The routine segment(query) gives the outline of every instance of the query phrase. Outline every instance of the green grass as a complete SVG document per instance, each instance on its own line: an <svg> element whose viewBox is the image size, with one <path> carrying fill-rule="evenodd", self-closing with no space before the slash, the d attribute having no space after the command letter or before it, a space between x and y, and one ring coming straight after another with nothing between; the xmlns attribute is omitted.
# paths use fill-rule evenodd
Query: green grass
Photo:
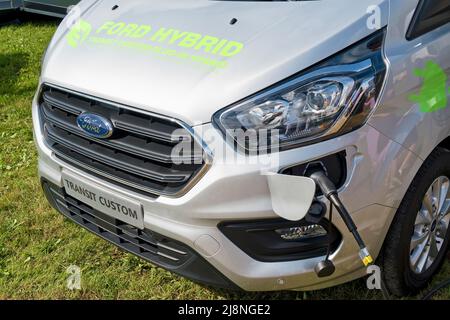
<svg viewBox="0 0 450 320"><path fill-rule="evenodd" d="M48 205L41 191L37 175L37 157L32 134L31 103L38 81L40 59L56 27L57 22L43 20L0 27L0 237L0 299L254 299L377 299L382 296L378 292L366 290L364 279L336 287L313 292L243 293L233 293L205 288L165 271L122 251L66 220ZM82 291L71 291L66 288L66 269L70 264L82 267ZM448 277L450 273L450 264L447 262L433 284ZM437 298L450 299L450 289L439 294Z"/></svg>

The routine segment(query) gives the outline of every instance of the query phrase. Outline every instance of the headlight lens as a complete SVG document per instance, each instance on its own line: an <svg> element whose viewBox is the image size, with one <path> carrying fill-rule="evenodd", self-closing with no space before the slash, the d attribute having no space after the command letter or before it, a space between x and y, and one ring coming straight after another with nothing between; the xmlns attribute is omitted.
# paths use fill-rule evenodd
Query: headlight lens
<svg viewBox="0 0 450 320"><path fill-rule="evenodd" d="M233 111L236 116L224 117L221 120L230 128L238 129L241 128L257 130L268 129L280 129L279 136L281 140L287 140L293 137L298 138L310 136L321 133L329 127L340 113L346 101L347 96L354 86L354 81L348 77L336 77L334 78L324 78L290 91L284 94L280 94L280 98L267 100L260 103L257 102L250 106L246 105Z"/></svg>
<svg viewBox="0 0 450 320"><path fill-rule="evenodd" d="M384 78L386 68L381 51L384 34L382 30L304 73L300 74L277 85L236 105L224 109L215 114L213 118L214 122L228 138L232 138L236 146L245 150L259 152L275 148L284 149L327 138L353 130L363 125L375 106Z"/></svg>

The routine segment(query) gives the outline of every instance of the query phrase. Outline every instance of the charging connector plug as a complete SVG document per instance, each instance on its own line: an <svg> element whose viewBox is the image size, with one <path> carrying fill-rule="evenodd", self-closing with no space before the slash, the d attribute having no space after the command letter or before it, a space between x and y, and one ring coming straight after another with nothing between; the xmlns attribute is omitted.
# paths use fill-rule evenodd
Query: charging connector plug
<svg viewBox="0 0 450 320"><path fill-rule="evenodd" d="M323 170L316 170L310 174L310 178L314 180L317 186L319 187L323 194L331 203L337 210L342 218L348 229L354 237L360 249L359 254L361 260L365 266L367 266L373 263L373 259L360 235L354 222L347 210L341 201L339 197L337 192L336 187L332 181L328 177Z"/></svg>

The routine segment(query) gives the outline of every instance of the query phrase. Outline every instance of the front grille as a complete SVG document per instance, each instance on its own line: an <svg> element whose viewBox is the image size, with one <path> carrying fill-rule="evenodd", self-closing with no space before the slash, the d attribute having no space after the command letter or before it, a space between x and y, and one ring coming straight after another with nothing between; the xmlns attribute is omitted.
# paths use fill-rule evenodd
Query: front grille
<svg viewBox="0 0 450 320"><path fill-rule="evenodd" d="M162 236L152 231L146 230L141 230L114 218L106 215L79 201L67 195L64 190L53 186L45 182L43 186L48 197L61 213L75 222L103 238L115 244L125 250L135 254L146 260L168 269L173 269L179 267L187 262L191 259L193 254L191 249L180 243Z"/></svg>
<svg viewBox="0 0 450 320"><path fill-rule="evenodd" d="M78 168L138 192L148 193L154 196L161 195L174 195L186 190L188 185L192 183L205 167L204 155L201 147L193 138L189 131L177 121L159 116L138 111L109 102L60 89L44 85L41 92L39 107L46 143L55 153L56 157ZM77 116L85 112L94 113L110 119L114 127L114 135L106 139L95 138L82 131L77 125ZM182 150L174 157L174 149L180 143L184 144Z"/></svg>

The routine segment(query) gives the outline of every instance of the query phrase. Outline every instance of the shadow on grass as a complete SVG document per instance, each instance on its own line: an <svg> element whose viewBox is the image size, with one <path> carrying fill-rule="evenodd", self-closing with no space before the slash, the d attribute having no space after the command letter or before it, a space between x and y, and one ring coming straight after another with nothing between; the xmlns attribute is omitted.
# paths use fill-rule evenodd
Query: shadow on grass
<svg viewBox="0 0 450 320"><path fill-rule="evenodd" d="M0 27L5 26L3 25L16 24L21 22L18 19L18 17L19 11L17 10L9 10L5 11L0 11Z"/></svg>
<svg viewBox="0 0 450 320"><path fill-rule="evenodd" d="M30 13L23 12L19 11L10 11L6 12L0 12L0 28L3 26L14 25L18 25L22 23L47 23L49 22L58 23L62 20L59 18L49 16Z"/></svg>
<svg viewBox="0 0 450 320"><path fill-rule="evenodd" d="M20 95L26 92L27 93L34 88L23 88L17 84L21 71L26 65L29 59L29 54L20 52L18 53L0 53L0 95ZM43 24L54 23L55 25L61 20L56 18L52 17L15 11L9 11L0 13L0 28L10 26L17 26L26 23L30 23L38 25Z"/></svg>
<svg viewBox="0 0 450 320"><path fill-rule="evenodd" d="M21 70L27 64L28 55L24 53L12 53L10 54L0 54L0 95L11 94L21 94L22 89L17 86L17 82L20 75Z"/></svg>
<svg viewBox="0 0 450 320"><path fill-rule="evenodd" d="M353 300L351 299L365 300L382 299L381 291L375 290L368 290L366 286L366 280L362 278L341 285L320 290L308 291L279 291L257 292L234 291L209 287L202 286L206 289L228 300L320 300L343 299Z"/></svg>

